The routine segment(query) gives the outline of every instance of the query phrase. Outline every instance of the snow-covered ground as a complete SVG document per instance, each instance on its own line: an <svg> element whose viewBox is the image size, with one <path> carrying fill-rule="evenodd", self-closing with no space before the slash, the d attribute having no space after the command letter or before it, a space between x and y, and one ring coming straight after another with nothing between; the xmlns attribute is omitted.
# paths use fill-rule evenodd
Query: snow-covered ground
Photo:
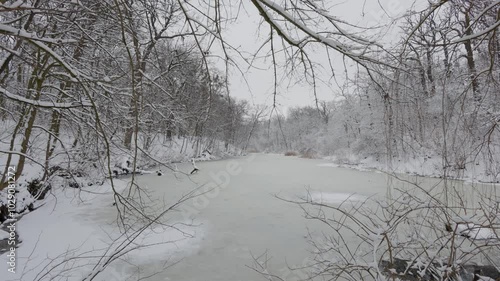
<svg viewBox="0 0 500 281"><path fill-rule="evenodd" d="M361 171L381 171L390 173L416 175L421 176L438 178L443 176L443 165L442 160L439 156L431 157L427 156L423 157L405 158L394 158L391 164L387 164L385 161L371 157L359 157L353 154L341 157L337 156L327 156L322 158L331 162L331 163L320 164L323 166L352 168ZM447 176L454 179L463 180L470 183L499 183L500 179L500 175L495 173L489 172L482 162L478 162L466 164L465 169L454 169L451 167L448 169Z"/></svg>
<svg viewBox="0 0 500 281"><path fill-rule="evenodd" d="M7 275L7 279L1 273L0 280L42 280L58 274L69 280L80 280L92 272L99 256L115 247L122 242L130 240L130 231L123 237L117 227L117 211L106 169L102 169L101 164L69 159L70 155L58 147L50 163L50 167L61 167L50 179L51 189L44 200L37 201L27 190L28 185L35 180L40 180L44 172L42 167L32 161L27 161L23 173L15 180L17 217L16 230L21 242L17 250L16 275ZM132 272L130 265L159 260L165 261L164 267L174 264L185 254L197 248L197 243L203 236L203 227L191 227L193 221L184 221L180 218L159 224L154 224L135 238L128 248L138 248L114 262L114 267L109 267L94 280L125 280L122 275L130 276ZM176 181L178 176L183 173L188 174L192 169L191 164L182 162L215 160L242 153L231 145L227 151L222 144L216 142L210 150L194 146L195 139L174 137L169 141L156 141L152 143L148 155L140 153L137 164L136 173L156 175L155 170L162 170L174 176L172 181ZM120 192L126 190L130 176L121 176L126 172L132 172L132 154L114 146L111 152L111 169L119 174L119 179L114 179L115 189ZM45 140L34 137L31 150L36 153L31 157L39 163L44 163L44 150ZM0 225L0 251L8 250L6 238L11 234L5 230L10 221L6 221L4 226ZM7 204L7 188L0 192L0 206ZM7 272L6 253L2 253L1 272ZM184 191L197 187L190 181L184 181ZM4 171L6 163L6 153L0 157L0 168ZM71 144L71 138L62 133L60 139L67 144ZM142 203L147 206L155 204L148 201L155 199L144 197ZM17 164L19 156L13 155L11 165ZM2 143L0 149L8 151L7 143ZM30 212L26 209L31 203L36 211ZM160 211L160 206L153 208L149 212ZM183 193L178 193L173 199L179 199ZM141 223L134 224L134 229L141 227ZM2 124L7 130L10 124ZM173 174L169 167L178 171ZM68 259L71 263L60 263ZM75 269L68 271L68 266Z"/></svg>
<svg viewBox="0 0 500 281"><path fill-rule="evenodd" d="M10 234L6 231L0 229L0 240L6 239L10 237Z"/></svg>
<svg viewBox="0 0 500 281"><path fill-rule="evenodd" d="M135 264L152 263L160 260L174 262L182 259L183 255L197 248L198 243L203 236L202 229L188 226L190 222L182 221L170 221L164 225L154 224L132 240L128 237L122 235L117 226L117 210L113 203L113 193L108 182L101 186L85 187L81 189L67 188L54 188L52 193L36 211L26 214L16 224L22 242L16 252L17 260L16 274L1 274L7 278L2 280L45 280L57 276L54 280L80 280L93 272L93 268L101 255L108 256L121 243L129 241L133 242L124 250L138 248L123 256L108 267L95 280L124 280L133 273L130 265ZM115 181L115 189L120 192L126 191L127 185L127 179ZM7 273L6 254L3 254L0 270ZM141 225L137 221L136 228Z"/></svg>
<svg viewBox="0 0 500 281"><path fill-rule="evenodd" d="M199 140L188 137L174 137L168 141L157 138L150 145L148 151L139 150L135 167L135 173L150 173L156 170L164 170L175 169L175 163L189 162L192 158L198 161L204 161L220 159L241 154L242 150L230 145L226 148L222 142L211 142L210 150L202 144L208 140ZM74 153L66 151L58 144L51 158L47 169L54 171L46 182L50 182L56 180L66 186L81 186L100 185L108 176L107 159L99 159L96 155L86 155L91 153L107 155L98 149L102 149L83 146ZM45 171L41 163L45 163L45 152L46 140L41 137L36 137L32 140L28 159L20 176L16 178L15 184L16 188L16 211L22 213L31 204L35 202L35 198L26 190L33 181L41 181ZM129 151L118 145L110 146L110 156L111 170L114 175L129 174L134 170L134 152ZM70 147L73 139L68 133L62 132L59 138L65 147ZM3 134L8 134L15 124L7 122L0 126ZM3 173L7 164L7 154L0 154L0 169ZM4 188L0 193L0 206L7 204L7 192ZM10 165L15 168L20 158L17 154L12 154ZM9 142L2 142L0 146L0 151L10 151ZM88 156L81 159L81 155ZM19 137L16 142L21 142ZM63 176L64 180L58 179Z"/></svg>
<svg viewBox="0 0 500 281"><path fill-rule="evenodd" d="M46 280L55 276L64 276L64 280L80 280L93 272L93 268L99 257L123 242L131 238L122 235L117 226L117 208L113 205L114 199L109 179L102 185L83 186L79 189L67 187L64 179L60 178L52 183L53 187L47 199L35 202L36 211L26 213L15 225L22 242L16 252L16 274L5 275L9 278L0 280ZM168 220L170 213L166 213L165 220L161 219L158 224L154 224L137 236L125 250L134 249L105 269L95 280L125 280L127 276L137 274L141 276L141 272L134 273L131 264L158 264L155 270L162 271L162 266L169 266L179 261L184 255L197 249L199 242L203 237L203 226L192 226L192 221ZM120 193L127 193L129 176L122 179L114 179L115 190ZM173 199L180 198L184 192L197 186L190 181L184 180L182 192L177 192ZM151 207L151 211L162 211L154 206L160 202L151 199L143 203ZM8 269L6 253L3 253L0 269L5 273ZM179 164L180 171L189 172L190 164ZM0 230L0 240L8 238L10 233ZM161 208L176 201L162 202ZM175 176L171 173L171 180L176 181ZM132 235L133 231L126 234Z"/></svg>

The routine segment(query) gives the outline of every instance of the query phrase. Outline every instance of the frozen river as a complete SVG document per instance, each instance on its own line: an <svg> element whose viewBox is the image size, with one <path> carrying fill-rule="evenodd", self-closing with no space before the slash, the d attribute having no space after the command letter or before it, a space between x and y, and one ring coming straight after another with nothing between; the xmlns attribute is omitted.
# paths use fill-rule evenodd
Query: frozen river
<svg viewBox="0 0 500 281"><path fill-rule="evenodd" d="M156 276L154 280L190 280L194 281L217 280L264 280L260 275L248 267L254 264L252 256L258 256L267 251L267 257L271 259L268 264L271 273L287 276L287 280L292 280L300 274L287 272L287 265L294 267L301 266L308 257L310 248L305 237L309 230L316 230L319 223L304 219L303 212L297 205L280 200L275 195L289 199L294 199L305 196L308 191L316 198L322 197L325 202L336 204L346 199L347 194L355 193L357 199L379 194L385 194L388 180L384 174L372 172L362 172L350 169L322 166L326 161L274 155L255 154L250 156L226 160L197 163L201 171L190 178L176 178L168 174L161 177L154 175L140 177L140 184L145 185L159 197L177 198L195 185L205 185L210 192L180 208L177 217L184 221L191 217L195 218L195 225L199 223L197 234L202 237L192 239L190 250L184 253L180 251L179 255L184 255L181 262Z"/></svg>
<svg viewBox="0 0 500 281"><path fill-rule="evenodd" d="M279 275L288 281L306 279L306 270L289 271L287 267L298 268L310 262L312 247L308 241L308 235L333 234L325 225L314 220L306 219L300 206L280 199L295 200L309 196L315 201L322 202L337 206L348 198L356 202L369 198L384 198L391 191L412 186L411 182L418 181L428 189L440 190L442 180L406 177L407 182L397 180L382 173L334 167L325 160L290 157L268 154L253 154L248 156L218 161L197 162L200 172L189 177L180 173L167 172L160 176L152 174L137 177L140 187L147 192L141 194L144 203L153 209L160 210L171 205L184 195L197 188L201 195L190 200L166 214L162 222L174 227L155 227L146 231L147 236L141 235L135 241L136 245L148 247L131 252L112 263L95 280L138 280L150 276L149 280L202 281L242 280L267 280L254 270L254 258L266 254L258 260L267 260L268 273ZM120 233L116 227L117 210L112 204L112 193L98 186L92 186L94 192L82 192L77 189L66 189L56 197L50 197L40 209L25 216L18 224L23 242L18 250L18 262L23 267L16 276L0 276L0 280L38 280L43 275L37 274L64 259L75 259L81 263L61 275L56 270L39 280L81 280L91 272L93 263ZM470 186L462 182L451 182L450 186L458 187L453 192L468 191L459 195L460 201L473 201L474 195ZM488 193L484 198L498 198L494 186L479 186L476 190ZM179 171L190 173L191 164L178 164ZM433 219L433 213L429 213L427 218ZM136 224L132 222L132 226L140 226L142 222ZM50 279L55 275L59 275L59 279ZM418 214L415 219L422 221ZM153 210L145 209L151 214Z"/></svg>

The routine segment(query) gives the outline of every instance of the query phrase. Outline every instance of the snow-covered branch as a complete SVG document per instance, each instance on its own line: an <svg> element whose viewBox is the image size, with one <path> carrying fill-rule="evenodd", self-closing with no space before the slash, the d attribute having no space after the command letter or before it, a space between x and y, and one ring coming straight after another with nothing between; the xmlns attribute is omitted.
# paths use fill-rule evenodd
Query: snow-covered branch
<svg viewBox="0 0 500 281"><path fill-rule="evenodd" d="M307 44L313 42L320 43L341 53L356 61L368 60L375 61L365 56L367 50L372 46L381 46L374 42L354 35L339 27L334 17L329 15L324 11L315 6L315 13L319 16L325 18L331 23L333 28L342 38L350 40L357 44L350 45L343 43L339 40L328 37L323 35L319 32L315 31L302 20L296 18L281 6L270 0L252 0L252 2L257 8L263 17L278 33L278 34L290 44L302 48ZM280 25L278 20L273 17L271 11L283 18L286 23L296 27L298 31L302 32L307 37L298 40L291 37L290 32ZM327 33L333 34L332 31Z"/></svg>
<svg viewBox="0 0 500 281"><path fill-rule="evenodd" d="M499 20L489 27L479 32L469 35L464 36L451 42L451 44L457 44L472 40L483 36L488 34L494 31L498 28L500 27L500 20Z"/></svg>
<svg viewBox="0 0 500 281"><path fill-rule="evenodd" d="M89 101L85 101L63 102L65 103L50 101L42 101L30 99L14 94L8 91L4 88L0 86L0 92L6 97L12 100L28 104L39 107L46 108L54 108L65 109L83 107L90 107L93 105Z"/></svg>
<svg viewBox="0 0 500 281"><path fill-rule="evenodd" d="M47 43L63 44L72 43L76 43L79 41L72 39L58 39L43 37L39 37L36 33L28 32L25 30L12 27L11 26L0 23L0 34L16 36L21 38L39 41Z"/></svg>

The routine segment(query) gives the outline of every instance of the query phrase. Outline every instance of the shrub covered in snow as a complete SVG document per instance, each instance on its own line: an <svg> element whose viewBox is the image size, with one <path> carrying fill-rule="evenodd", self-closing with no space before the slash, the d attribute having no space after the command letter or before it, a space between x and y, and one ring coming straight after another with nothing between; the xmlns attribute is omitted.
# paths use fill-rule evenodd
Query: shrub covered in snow
<svg viewBox="0 0 500 281"><path fill-rule="evenodd" d="M32 210L34 207L35 198L30 194L25 185L18 185L15 189L15 196L14 194L15 202L15 213L20 214L28 210ZM10 218L9 214L11 210L7 209L10 202L13 202L8 200L8 195L9 189L5 189L0 192L0 224L7 219Z"/></svg>

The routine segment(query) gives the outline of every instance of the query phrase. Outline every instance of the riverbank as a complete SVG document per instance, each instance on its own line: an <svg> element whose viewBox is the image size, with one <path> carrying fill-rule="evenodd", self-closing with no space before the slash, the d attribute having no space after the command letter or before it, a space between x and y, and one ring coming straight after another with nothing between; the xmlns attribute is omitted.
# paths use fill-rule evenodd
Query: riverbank
<svg viewBox="0 0 500 281"><path fill-rule="evenodd" d="M487 167L481 162L468 163L459 168L455 167L446 167L445 171L442 159L438 156L425 156L409 158L393 158L390 164L383 160L372 157L360 157L353 154L338 156L325 156L321 158L330 162L328 165L332 167L340 167L354 169L360 171L378 171L390 174L405 174L423 177L438 178L444 178L464 181L471 184L482 183L496 184L500 183L500 170L498 173Z"/></svg>
<svg viewBox="0 0 500 281"><path fill-rule="evenodd" d="M172 222L167 220L171 215L160 218L156 224L146 228L134 237L133 233L147 224L138 217L139 213L129 214L125 221L131 225L127 235L123 235L122 223L118 214L123 211L124 205L115 205L115 194L127 195L130 188L131 176L122 176L115 178L106 180L100 185L82 186L77 188L61 185L64 179L60 178L52 183L53 187L45 199L36 201L37 210L20 214L13 220L5 221L4 227L14 223L20 242L13 251L9 247L0 254L0 269L2 280L47 280L53 278L57 280L63 276L67 280L81 280L95 273L94 266L98 265L100 256L105 260L115 255L121 260L135 261L154 258L161 259L161 253L167 253L173 257L191 248L188 237L194 237L195 233L185 226L187 222ZM159 204L158 198L152 197L147 187L140 185L142 197L140 204L134 207L142 207L142 211L153 217L163 209ZM124 276L134 275L128 269L125 273L120 267L125 265L119 261L115 261L120 266L103 270L95 280L125 280ZM135 177L135 183L142 177L157 177L167 181L176 176L182 177L190 171L191 163L179 163L179 174L169 173L161 177L153 173ZM10 267L8 263L10 252L15 252L15 273L6 273ZM133 196L128 204L133 204L139 197ZM127 245L122 251L120 245Z"/></svg>
<svg viewBox="0 0 500 281"><path fill-rule="evenodd" d="M61 202L67 200L81 200L81 193L103 193L111 191L111 186L106 167L97 166L95 162L83 162L74 160L75 164L68 166L65 157L69 155L63 151L55 151L58 156L52 160L49 169L52 173L46 181L40 181L45 171L41 166L35 163L28 162L19 178L14 181L15 199L15 210L8 210L7 206L8 200L7 188L0 192L0 256L10 250L12 246L18 247L26 241L34 239L28 232L19 227L13 232L7 228L12 221L17 225L24 225L22 217L44 204L52 201ZM207 148L196 154L196 148L188 138L175 138L166 143L154 143L148 155L142 153L136 164L135 173L147 174L170 173L189 174L193 169L190 163L191 158L197 162L218 160L240 154L242 151L230 145L226 151L220 149L224 145L219 143L212 149ZM112 166L113 178L122 178L127 182L127 177L122 175L133 173L131 154L119 149L113 149L110 153ZM7 154L3 154L4 157L0 157L0 167L5 167ZM77 207L70 204L61 212L71 212L71 209ZM10 235L15 235L15 243L9 244ZM66 195L70 193L74 193L75 198ZM43 159L35 159L39 163L43 163ZM13 163L17 161L14 154ZM115 200L108 197L111 203ZM39 157L44 157L40 153Z"/></svg>

